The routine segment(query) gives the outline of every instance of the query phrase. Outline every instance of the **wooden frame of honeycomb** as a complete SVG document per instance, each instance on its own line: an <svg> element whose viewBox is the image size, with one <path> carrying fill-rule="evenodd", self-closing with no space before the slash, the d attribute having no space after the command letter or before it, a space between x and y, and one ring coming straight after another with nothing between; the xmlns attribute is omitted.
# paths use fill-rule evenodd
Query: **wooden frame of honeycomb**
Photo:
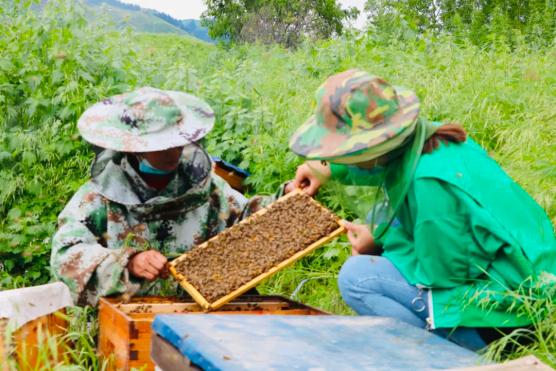
<svg viewBox="0 0 556 371"><path fill-rule="evenodd" d="M307 199L329 216L334 218L338 227L330 233L320 238L301 250L254 277L250 280L227 294L211 302L201 294L201 290L195 287L185 275L181 273L177 267L184 259L188 259L190 252L186 253L169 263L169 269L171 273L181 285L203 309L207 311L216 309L258 285L259 283L273 274L309 254L324 244L345 232L345 229L338 218L317 202L299 190L296 190L277 200L273 203L235 225L198 246L195 249L201 248L206 249L209 242L216 242L220 238L222 234L237 228L252 228L245 225L250 224L257 223L261 216L273 210L273 206L279 203L290 202L294 202L293 197L299 196ZM292 223L297 223L295 219Z"/></svg>

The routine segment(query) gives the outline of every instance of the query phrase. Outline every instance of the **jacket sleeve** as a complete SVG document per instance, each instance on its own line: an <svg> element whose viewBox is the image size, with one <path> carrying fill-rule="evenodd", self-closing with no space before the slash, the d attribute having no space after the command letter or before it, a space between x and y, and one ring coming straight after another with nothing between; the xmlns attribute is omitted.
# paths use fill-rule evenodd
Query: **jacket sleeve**
<svg viewBox="0 0 556 371"><path fill-rule="evenodd" d="M129 248L115 249L109 249L103 246L106 229L107 206L100 195L91 190L90 184L86 184L75 194L59 216L58 221L58 231L53 235L51 257L51 270L54 278L67 284L70 289L74 302L79 305L96 305L99 297L125 292L128 287L124 281L124 274L129 258L135 251Z"/></svg>
<svg viewBox="0 0 556 371"><path fill-rule="evenodd" d="M386 257L391 254L392 260L403 261L402 255L413 256L413 261L405 258L406 264L413 266L415 284L436 288L449 288L458 286L483 276L498 252L505 246L505 242L496 234L496 229L491 216L469 196L457 187L433 178L416 179L408 194L407 201L401 211L405 226L389 229L382 242ZM406 266L406 270L412 269Z"/></svg>
<svg viewBox="0 0 556 371"><path fill-rule="evenodd" d="M213 199L219 198L221 202L218 202L219 214L220 231L246 218L272 203L284 194L285 184L282 184L273 195L256 195L250 198L247 198L239 192L233 189L227 182L217 175L213 173Z"/></svg>

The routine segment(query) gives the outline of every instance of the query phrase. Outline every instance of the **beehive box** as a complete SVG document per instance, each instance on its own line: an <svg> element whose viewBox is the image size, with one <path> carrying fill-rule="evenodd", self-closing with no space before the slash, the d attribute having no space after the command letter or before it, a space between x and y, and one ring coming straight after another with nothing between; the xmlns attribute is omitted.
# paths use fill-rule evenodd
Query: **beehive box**
<svg viewBox="0 0 556 371"><path fill-rule="evenodd" d="M0 292L0 371L8 370L14 367L20 370L28 370L47 369L54 365L62 362L62 352L65 345L63 336L66 332L68 325L64 308L72 304L68 288L63 284L59 282L47 285L4 291Z"/></svg>
<svg viewBox="0 0 556 371"><path fill-rule="evenodd" d="M193 315L203 313L203 309L192 300L155 297L138 297L125 304L114 298L102 298L99 303L99 352L102 357L110 360L109 368L113 370L128 370L134 367L140 368L145 366L144 370L154 370L150 355L152 330L151 325L155 316L159 314L184 313ZM276 296L249 296L245 295L223 306L211 314L218 314L305 315L321 315L325 313L313 308Z"/></svg>
<svg viewBox="0 0 556 371"><path fill-rule="evenodd" d="M344 228L337 217L310 197L298 190L283 197L272 204L200 245L194 249L172 261L169 265L170 272L193 298L198 303L206 310L214 310L252 288L279 270L312 252L320 246L344 232Z"/></svg>
<svg viewBox="0 0 556 371"><path fill-rule="evenodd" d="M0 318L0 371L3 371L8 369L7 363L8 361L9 350L8 347L9 339L6 339L7 335L8 319L6 318Z"/></svg>
<svg viewBox="0 0 556 371"><path fill-rule="evenodd" d="M240 192L244 193L244 181L249 175L249 173L233 165L226 162L219 158L213 157L212 158L214 165L214 172L219 176L223 178L231 187Z"/></svg>
<svg viewBox="0 0 556 371"><path fill-rule="evenodd" d="M63 336L67 331L68 323L63 310L51 314L43 316L27 323L13 333L12 339L6 340L5 345L9 344L11 340L15 361L19 370L36 370L56 364L61 361L61 355L65 346L63 342ZM7 359L0 355L0 364L7 363ZM53 349L52 338L56 339L55 349ZM2 352L7 356L6 348ZM2 345L2 341L0 341L0 348Z"/></svg>
<svg viewBox="0 0 556 371"><path fill-rule="evenodd" d="M263 318L256 316L201 315L194 318L190 316L159 315L153 323L153 358L161 371L182 370L192 365L205 370L243 370L247 371L272 370L371 370L379 371L400 370L433 370L471 366L478 364L480 356L430 332L393 318L369 316L267 316Z"/></svg>

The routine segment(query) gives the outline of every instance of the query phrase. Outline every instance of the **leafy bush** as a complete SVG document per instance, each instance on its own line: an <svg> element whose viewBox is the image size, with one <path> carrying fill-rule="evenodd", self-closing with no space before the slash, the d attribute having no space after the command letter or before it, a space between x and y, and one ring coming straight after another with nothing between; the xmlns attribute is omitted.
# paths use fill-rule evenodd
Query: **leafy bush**
<svg viewBox="0 0 556 371"><path fill-rule="evenodd" d="M401 1L383 0L366 0L366 9L370 17L370 22L376 29L379 34L389 33L406 34L428 34L451 33L456 39L469 41L476 45L483 46L497 46L514 47L524 40L533 47L553 46L556 39L556 4L552 1L474 1L466 0L456 1L408 0Z"/></svg>
<svg viewBox="0 0 556 371"><path fill-rule="evenodd" d="M274 0L256 1L237 0L233 2L217 0L205 0L207 10L202 14L203 22L208 28L209 35L214 39L235 42L258 42L268 44L279 44L291 48L298 46L303 37L315 40L342 34L345 21L356 17L358 13L356 8L345 9L335 0L291 0L287 2Z"/></svg>
<svg viewBox="0 0 556 371"><path fill-rule="evenodd" d="M47 267L50 250L49 238L54 233L56 216L72 194L84 180L91 157L87 145L80 140L75 128L76 120L87 106L103 97L128 90L137 82L134 53L127 46L125 34L117 37L101 32L103 24L88 24L80 7L69 1L51 1L41 9L31 1L19 1L1 0L0 15L0 48L3 52L0 58L0 253L2 264L0 271L0 287L47 282L50 278Z"/></svg>

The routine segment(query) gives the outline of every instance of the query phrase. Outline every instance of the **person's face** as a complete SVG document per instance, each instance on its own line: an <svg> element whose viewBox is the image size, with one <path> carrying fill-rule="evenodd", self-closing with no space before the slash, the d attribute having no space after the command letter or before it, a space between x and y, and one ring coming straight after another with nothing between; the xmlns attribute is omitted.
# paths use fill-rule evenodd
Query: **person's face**
<svg viewBox="0 0 556 371"><path fill-rule="evenodd" d="M173 171L177 169L182 152L184 147L182 146L180 147L176 147L165 150L152 152L146 152L140 154L140 158L146 159L151 165L157 169L167 171Z"/></svg>

